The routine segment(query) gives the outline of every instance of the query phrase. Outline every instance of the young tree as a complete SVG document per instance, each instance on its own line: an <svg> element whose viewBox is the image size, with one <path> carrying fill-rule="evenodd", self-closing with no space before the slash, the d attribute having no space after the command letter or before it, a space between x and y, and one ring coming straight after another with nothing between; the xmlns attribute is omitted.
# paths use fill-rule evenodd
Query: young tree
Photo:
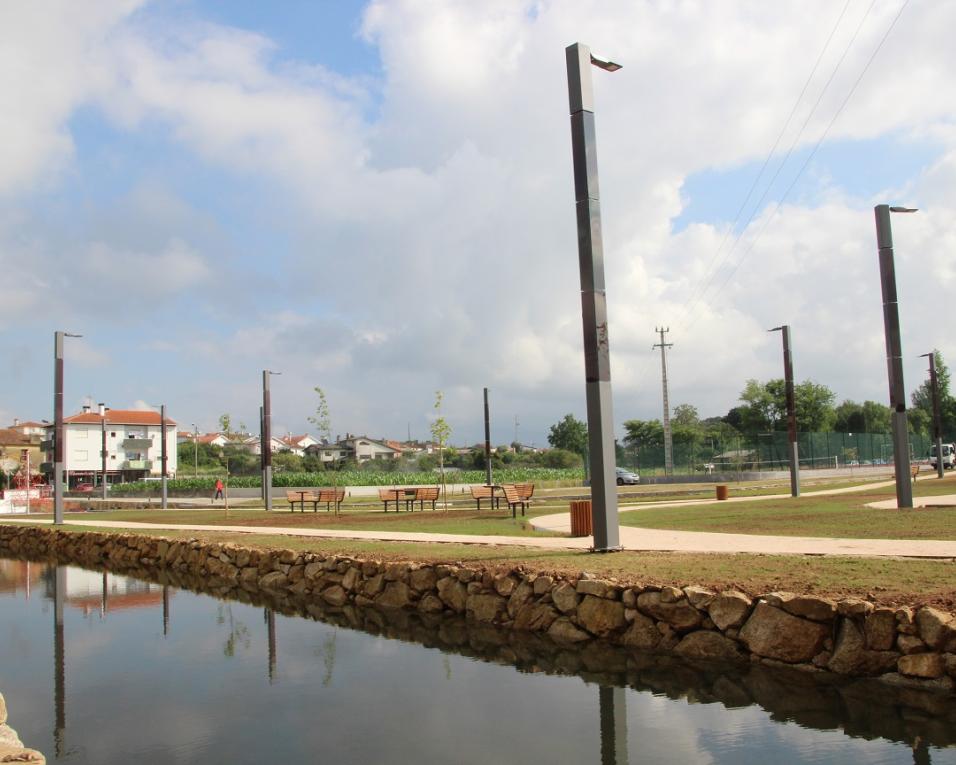
<svg viewBox="0 0 956 765"><path fill-rule="evenodd" d="M332 430L327 400L322 388L318 386L314 386L314 391L317 395L319 400L314 414L306 419L315 427L320 440L324 443L330 443ZM335 450L333 450L333 457L332 461L329 465L332 471L332 485L333 491L337 491L337 474L336 470L342 466L337 464L335 456ZM338 514L338 505L336 502L336 514Z"/></svg>
<svg viewBox="0 0 956 765"><path fill-rule="evenodd" d="M439 389L436 393L436 398L434 406L436 416L432 423L430 428L433 441L438 445L439 473L443 499L443 509L447 514L447 490L445 478L445 461L444 456L445 446L451 434L451 429L447 422L442 415L442 407L443 393Z"/></svg>
<svg viewBox="0 0 956 765"><path fill-rule="evenodd" d="M588 439L588 432L586 423L578 420L569 412L562 420L551 427L548 438L549 444L553 447L583 455L587 453Z"/></svg>
<svg viewBox="0 0 956 765"><path fill-rule="evenodd" d="M940 352L934 349L935 365L939 390L941 423L943 434L948 437L956 432L956 399L950 393L951 374ZM932 432L933 413L931 380L927 374L927 379L913 392L911 397L913 408L911 414L920 409L927 416L929 425L925 432ZM917 414L920 422L924 419Z"/></svg>
<svg viewBox="0 0 956 765"><path fill-rule="evenodd" d="M220 432L227 436L231 433L231 414L225 413L219 416L219 420Z"/></svg>

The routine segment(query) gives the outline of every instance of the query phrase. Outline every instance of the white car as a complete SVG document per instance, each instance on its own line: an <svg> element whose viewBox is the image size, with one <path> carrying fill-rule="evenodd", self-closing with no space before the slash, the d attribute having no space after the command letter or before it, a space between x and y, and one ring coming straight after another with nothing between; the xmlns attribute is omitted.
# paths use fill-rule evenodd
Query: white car
<svg viewBox="0 0 956 765"><path fill-rule="evenodd" d="M616 481L617 485L634 485L639 484L640 480L639 475L633 472L623 468L616 468Z"/></svg>

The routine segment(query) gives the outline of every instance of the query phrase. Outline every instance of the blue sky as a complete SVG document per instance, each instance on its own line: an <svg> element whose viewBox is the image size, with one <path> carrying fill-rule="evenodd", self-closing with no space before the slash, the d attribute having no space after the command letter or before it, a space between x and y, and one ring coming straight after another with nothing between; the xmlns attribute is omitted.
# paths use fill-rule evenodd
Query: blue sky
<svg viewBox="0 0 956 765"><path fill-rule="evenodd" d="M953 280L956 96L950 75L956 62L945 32L956 20L946 4L915 11L898 0L852 0L800 108L806 109L847 51L808 128L748 227L726 234L835 20L827 3L815 14L795 0L756 10L742 3L723 9L532 0L260 3L110 0L85 13L63 0L0 9L0 39L12 62L0 83L0 107L16 117L0 126L0 263L8 284L0 315L8 372L0 388L0 420L51 416L51 335L56 328L84 333L68 352L67 409L78 409L87 397L118 408L165 402L176 419L211 430L225 411L237 422L256 422L262 368L280 369L273 394L279 430L306 431L319 384L328 394L334 431L426 438L436 389L442 391L455 442L481 438L481 391L491 388L494 441L511 441L518 415L521 440L540 444L565 412L584 417L583 371L563 48L577 38L626 64L618 74L594 73L616 420L660 417L659 361L650 350L656 324L672 326L671 402L694 404L705 417L733 408L746 379L779 376L778 350L765 328L789 321L794 329L797 376L824 382L843 398L885 400L886 380L871 206L884 201L915 204L922 213L896 225L908 388L925 375L918 355L936 347L953 356L952 340L926 331L947 303ZM777 203L888 29L889 35L782 208Z"/></svg>

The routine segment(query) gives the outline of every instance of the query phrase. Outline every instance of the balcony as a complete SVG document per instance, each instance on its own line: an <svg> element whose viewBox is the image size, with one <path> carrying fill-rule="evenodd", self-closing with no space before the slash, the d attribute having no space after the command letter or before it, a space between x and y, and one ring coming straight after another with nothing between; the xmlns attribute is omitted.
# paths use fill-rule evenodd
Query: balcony
<svg viewBox="0 0 956 765"><path fill-rule="evenodd" d="M128 437L121 442L123 449L129 451L136 451L152 447L153 443L152 439L146 438Z"/></svg>
<svg viewBox="0 0 956 765"><path fill-rule="evenodd" d="M39 447L42 452L52 452L54 448L54 439L46 439L40 441Z"/></svg>
<svg viewBox="0 0 956 765"><path fill-rule="evenodd" d="M141 459L139 460L129 460L123 461L120 465L120 470L141 470L148 471L152 469L152 460Z"/></svg>

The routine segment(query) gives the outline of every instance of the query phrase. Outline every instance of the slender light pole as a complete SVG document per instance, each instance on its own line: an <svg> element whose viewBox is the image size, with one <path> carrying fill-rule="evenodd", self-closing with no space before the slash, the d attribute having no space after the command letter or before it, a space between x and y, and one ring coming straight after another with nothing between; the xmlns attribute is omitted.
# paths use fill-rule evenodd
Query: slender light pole
<svg viewBox="0 0 956 765"><path fill-rule="evenodd" d="M100 404L101 422L101 452L102 484L101 488L103 501L107 499L107 465L108 455L106 429L106 415L107 409L104 404Z"/></svg>
<svg viewBox="0 0 956 765"><path fill-rule="evenodd" d="M271 397L269 383L269 376L282 374L281 373L263 369L262 377L263 383L263 402L262 417L263 445L262 443L264 482L263 486L265 510L272 511L272 498L271 494L272 482L271 424Z"/></svg>
<svg viewBox="0 0 956 765"><path fill-rule="evenodd" d="M78 338L83 336L62 331L55 331L54 407L54 523L61 526L64 522L63 513L63 500L64 446L63 400L64 392L64 337Z"/></svg>
<svg viewBox="0 0 956 765"><path fill-rule="evenodd" d="M581 289L592 506L594 550L603 552L620 549L614 450L607 315L602 243L591 65L613 72L620 69L620 65L594 56L586 45L575 43L566 48L567 68Z"/></svg>
<svg viewBox="0 0 956 765"><path fill-rule="evenodd" d="M198 427L195 423L191 423L194 430L193 438L194 442L194 476L198 478Z"/></svg>
<svg viewBox="0 0 956 765"><path fill-rule="evenodd" d="M785 396L788 432L788 450L790 470L791 493L793 497L800 497L800 486L797 430L791 341L789 325L782 325L767 331L771 332L782 331L785 388Z"/></svg>
<svg viewBox="0 0 956 765"><path fill-rule="evenodd" d="M663 336L671 330L663 327L655 327L655 332L660 334L661 342L653 345L652 350L660 346L661 352L662 386L663 398L663 432L664 438L665 476L672 476L674 471L673 458L673 443L670 419L669 399L666 362L666 349L672 347L674 343L666 343Z"/></svg>
<svg viewBox="0 0 956 765"><path fill-rule="evenodd" d="M166 408L164 403L160 407L161 433L161 507L163 510L167 509L168 499L168 493L167 480L168 476L167 469L168 462L167 443Z"/></svg>
<svg viewBox="0 0 956 765"><path fill-rule="evenodd" d="M260 437L260 470L261 498L265 501L266 476L265 475L264 424L263 406L259 406Z"/></svg>
<svg viewBox="0 0 956 765"><path fill-rule="evenodd" d="M909 469L909 451L904 380L903 374L901 340L890 212L907 213L916 212L913 208L893 207L884 204L874 206L884 314L884 322L890 404L892 412L892 427L896 489L898 508L913 508L911 479Z"/></svg>
<svg viewBox="0 0 956 765"><path fill-rule="evenodd" d="M928 357L929 361L929 369L932 398L934 429L934 441L936 450L937 466L937 473L939 478L944 478L944 468L942 456L942 440L941 417L939 391L937 374L935 362L935 352L932 353L922 354L921 357Z"/></svg>
<svg viewBox="0 0 956 765"><path fill-rule="evenodd" d="M486 485L492 486L491 446L490 435L490 422L489 405L488 388L484 387L484 419L485 441L486 481Z"/></svg>

